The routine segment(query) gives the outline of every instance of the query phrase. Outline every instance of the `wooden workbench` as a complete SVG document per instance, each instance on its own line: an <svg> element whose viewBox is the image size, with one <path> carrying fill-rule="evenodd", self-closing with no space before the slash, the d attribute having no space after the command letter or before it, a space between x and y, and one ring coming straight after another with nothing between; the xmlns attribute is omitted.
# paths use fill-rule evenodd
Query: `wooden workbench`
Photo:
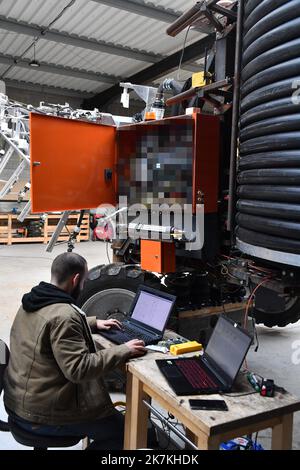
<svg viewBox="0 0 300 470"><path fill-rule="evenodd" d="M126 413L124 450L132 450L146 447L147 439L147 424L149 412L143 401L150 402L151 399L165 410L173 414L186 429L187 435L198 448L204 450L211 450L218 449L221 443L236 437L254 433L267 428L272 428L272 450L292 449L293 419L293 414L300 410L300 399L288 393L282 393L276 392L274 398L261 397L258 393L244 396L233 396L253 391L246 378L245 373L240 373L231 396L209 395L211 399L224 399L230 410L226 412L190 410L188 398L197 398L197 396L178 397L168 384L155 363L155 359L165 359L170 356L156 352L150 352L145 356L130 360L127 365ZM104 347L111 347L113 343L100 336L94 336L97 343ZM167 337L178 336L171 332L167 332Z"/></svg>

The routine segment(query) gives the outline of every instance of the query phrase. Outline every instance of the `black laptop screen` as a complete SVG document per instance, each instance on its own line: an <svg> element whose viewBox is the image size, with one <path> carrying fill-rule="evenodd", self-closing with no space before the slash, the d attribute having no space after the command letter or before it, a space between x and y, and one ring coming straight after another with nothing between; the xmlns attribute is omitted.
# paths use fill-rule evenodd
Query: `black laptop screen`
<svg viewBox="0 0 300 470"><path fill-rule="evenodd" d="M133 310L131 318L157 330L162 331L164 330L168 318L173 305L173 301L145 291L141 290L138 298Z"/></svg>
<svg viewBox="0 0 300 470"><path fill-rule="evenodd" d="M245 332L223 317L219 317L218 321L215 327L206 349L206 353L226 374L230 379L234 380L240 368L246 354L252 341L251 337Z"/></svg>

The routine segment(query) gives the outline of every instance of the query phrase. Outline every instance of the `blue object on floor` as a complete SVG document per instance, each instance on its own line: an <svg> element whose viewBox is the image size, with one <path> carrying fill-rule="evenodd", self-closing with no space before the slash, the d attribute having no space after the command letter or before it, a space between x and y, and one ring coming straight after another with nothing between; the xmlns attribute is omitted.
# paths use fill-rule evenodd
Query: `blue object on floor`
<svg viewBox="0 0 300 470"><path fill-rule="evenodd" d="M242 450L263 451L264 449L260 444L248 438L237 438L221 444L220 446L220 450L231 450L229 451Z"/></svg>

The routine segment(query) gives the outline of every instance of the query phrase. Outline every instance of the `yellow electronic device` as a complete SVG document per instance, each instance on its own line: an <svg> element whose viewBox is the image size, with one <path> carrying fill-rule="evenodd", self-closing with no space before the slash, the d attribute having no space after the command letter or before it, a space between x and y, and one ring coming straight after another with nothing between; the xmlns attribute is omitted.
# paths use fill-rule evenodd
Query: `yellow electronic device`
<svg viewBox="0 0 300 470"><path fill-rule="evenodd" d="M211 74L207 72L201 71L202 72L194 73L192 76L192 87L195 88L203 87L208 84L211 83Z"/></svg>
<svg viewBox="0 0 300 470"><path fill-rule="evenodd" d="M191 352L200 351L203 349L202 344L201 344L196 341L189 341L184 343L171 345L170 349L170 353L173 355L177 355Z"/></svg>
<svg viewBox="0 0 300 470"><path fill-rule="evenodd" d="M193 88L205 86L206 83L205 78L205 73L203 72L197 72L199 73L194 73L192 76L192 86Z"/></svg>

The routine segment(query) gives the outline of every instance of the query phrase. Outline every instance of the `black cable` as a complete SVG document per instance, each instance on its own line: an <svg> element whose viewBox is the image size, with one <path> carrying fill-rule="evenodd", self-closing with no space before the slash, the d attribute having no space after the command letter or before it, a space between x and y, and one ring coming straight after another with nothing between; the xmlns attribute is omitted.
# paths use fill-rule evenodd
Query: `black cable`
<svg viewBox="0 0 300 470"><path fill-rule="evenodd" d="M76 1L77 0L71 0L61 11L49 24L46 28L41 31L44 33L57 21L62 17L66 10L70 8Z"/></svg>
<svg viewBox="0 0 300 470"><path fill-rule="evenodd" d="M150 420L153 425L154 426L155 426L154 422L152 421L156 421L161 423L161 427L160 430L164 432L163 433L167 435L167 442L166 446L159 448L162 450L168 450L168 448L170 444L171 438L170 436L171 432L167 425L160 419L158 417L154 416L151 415L151 416ZM159 426L156 425L158 428ZM166 416L165 418L167 419Z"/></svg>
<svg viewBox="0 0 300 470"><path fill-rule="evenodd" d="M180 75L182 63L184 55L186 44L188 36L191 26L191 24L187 29L185 37L183 46L182 51L178 68L177 73L177 81L180 82L185 82L185 80L180 80Z"/></svg>
<svg viewBox="0 0 300 470"><path fill-rule="evenodd" d="M254 303L252 301L251 308L251 316L254 333L255 336L256 346L254 351L257 352L259 348L259 342L258 335L257 331L255 318L253 314L253 307ZM250 296L252 295L253 289L251 278L249 278L249 284Z"/></svg>

